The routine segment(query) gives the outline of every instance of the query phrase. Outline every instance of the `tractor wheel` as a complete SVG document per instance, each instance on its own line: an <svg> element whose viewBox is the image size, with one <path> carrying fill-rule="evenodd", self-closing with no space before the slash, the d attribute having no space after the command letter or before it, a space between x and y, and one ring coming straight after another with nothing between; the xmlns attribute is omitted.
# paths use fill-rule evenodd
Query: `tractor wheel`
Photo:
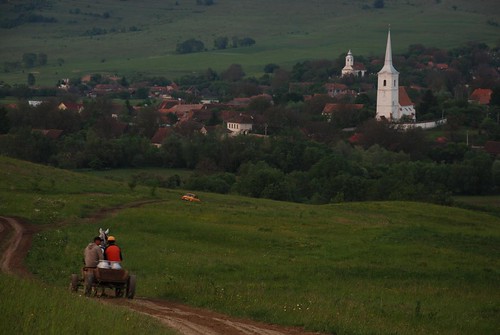
<svg viewBox="0 0 500 335"><path fill-rule="evenodd" d="M73 292L77 292L78 290L79 279L77 274L72 274L71 276L70 291Z"/></svg>
<svg viewBox="0 0 500 335"><path fill-rule="evenodd" d="M85 296L89 297L91 296L94 283L94 277L93 273L90 273L86 275L85 279L84 288Z"/></svg>
<svg viewBox="0 0 500 335"><path fill-rule="evenodd" d="M118 287L116 288L115 289L115 297L119 297L119 298L123 297L124 293L123 289L122 287Z"/></svg>
<svg viewBox="0 0 500 335"><path fill-rule="evenodd" d="M126 297L129 299L133 299L135 295L136 285L136 276L131 274L128 280L126 291Z"/></svg>

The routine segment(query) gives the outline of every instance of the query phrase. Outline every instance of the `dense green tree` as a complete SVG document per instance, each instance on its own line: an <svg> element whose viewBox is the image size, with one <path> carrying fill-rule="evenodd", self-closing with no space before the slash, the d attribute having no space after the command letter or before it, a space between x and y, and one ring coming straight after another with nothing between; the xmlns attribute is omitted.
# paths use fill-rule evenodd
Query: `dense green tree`
<svg viewBox="0 0 500 335"><path fill-rule="evenodd" d="M497 159L493 162L492 167L492 177L494 184L496 188L496 192L500 191L500 159Z"/></svg>
<svg viewBox="0 0 500 335"><path fill-rule="evenodd" d="M167 137L163 142L160 151L160 155L162 159L163 166L173 168L182 168L186 166L184 160L182 156L182 141L181 137L174 133Z"/></svg>
<svg viewBox="0 0 500 335"><path fill-rule="evenodd" d="M278 169L270 167L267 163L261 161L256 163L247 163L240 168L239 179L234 187L240 194L247 195L254 197L261 197L265 195L270 198L275 198L280 196L276 192L283 187L281 185L284 181L284 174Z"/></svg>
<svg viewBox="0 0 500 335"><path fill-rule="evenodd" d="M4 107L0 107L0 134L5 134L9 132L11 125L10 121L8 117L8 112L6 108Z"/></svg>
<svg viewBox="0 0 500 335"><path fill-rule="evenodd" d="M196 4L199 5L209 6L214 4L214 0L196 0Z"/></svg>
<svg viewBox="0 0 500 335"><path fill-rule="evenodd" d="M214 48L217 49L226 49L228 46L229 42L229 38L226 36L219 36L214 39Z"/></svg>
<svg viewBox="0 0 500 335"><path fill-rule="evenodd" d="M177 44L176 51L177 53L182 54L190 53L199 52L203 51L205 48L204 44L202 41L193 38L186 40Z"/></svg>
<svg viewBox="0 0 500 335"><path fill-rule="evenodd" d="M221 77L222 79L227 81L232 82L240 81L245 75L245 74L241 65L239 64L231 64L226 70L221 73Z"/></svg>
<svg viewBox="0 0 500 335"><path fill-rule="evenodd" d="M150 106L143 108L137 113L136 122L138 130L140 135L150 138L153 136L157 129L159 124L159 114L154 106Z"/></svg>
<svg viewBox="0 0 500 335"><path fill-rule="evenodd" d="M419 120L432 120L436 118L441 115L439 104L437 99L431 90L426 90L420 102L417 107L419 115Z"/></svg>
<svg viewBox="0 0 500 335"><path fill-rule="evenodd" d="M24 67L30 68L35 66L37 63L37 55L34 53L24 53L22 57L22 60Z"/></svg>
<svg viewBox="0 0 500 335"><path fill-rule="evenodd" d="M272 63L268 63L270 64L266 64L264 68L264 72L270 74L274 72L275 70L280 68L280 66L276 64Z"/></svg>
<svg viewBox="0 0 500 335"><path fill-rule="evenodd" d="M37 57L37 65L43 66L47 65L48 60L48 56L44 53L39 53Z"/></svg>
<svg viewBox="0 0 500 335"><path fill-rule="evenodd" d="M27 80L28 87L29 86L34 86L36 82L36 79L33 73L28 73Z"/></svg>
<svg viewBox="0 0 500 335"><path fill-rule="evenodd" d="M249 37L244 37L238 41L238 45L244 47L251 46L255 44L256 42L253 38Z"/></svg>
<svg viewBox="0 0 500 335"><path fill-rule="evenodd" d="M384 8L384 0L374 0L373 5L374 8L379 8L377 9Z"/></svg>

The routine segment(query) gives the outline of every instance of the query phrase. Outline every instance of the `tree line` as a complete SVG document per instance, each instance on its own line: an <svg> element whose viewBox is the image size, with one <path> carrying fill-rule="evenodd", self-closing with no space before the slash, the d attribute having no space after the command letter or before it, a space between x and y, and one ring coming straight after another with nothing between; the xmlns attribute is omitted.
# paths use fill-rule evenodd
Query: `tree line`
<svg viewBox="0 0 500 335"><path fill-rule="evenodd" d="M213 40L214 49L218 50L222 50L228 48L248 47L253 45L257 42L253 38L249 37L245 37L241 38L237 36L234 36L230 38L226 36L218 36ZM181 54L193 53L205 51L206 49L204 42L201 41L194 38L191 38L178 43L177 42L176 49L176 53Z"/></svg>
<svg viewBox="0 0 500 335"><path fill-rule="evenodd" d="M85 104L85 111L80 114L66 110L56 110L44 104L36 108L25 108L15 112L0 109L1 131L6 134L0 137L0 154L69 169L93 168L156 167L193 169L194 174L186 180L176 178L165 180L152 176L154 185L162 187L177 187L221 193L232 193L255 197L307 203L322 203L371 200L413 200L449 203L452 195L460 194L469 195L489 194L500 191L500 161L480 150L472 149L464 144L451 143L436 143L427 139L422 129L402 131L390 124L368 120L358 130L363 133L363 138L355 143L338 133L338 140L328 143L313 141L296 128L285 127L270 137L241 136L229 137L218 133L202 134L177 130L165 139L160 148L151 145L148 124L154 120L154 108L138 117L127 133L113 132L115 120L107 113L109 106L104 99ZM66 134L58 139L52 139L33 129L51 128L66 129Z"/></svg>

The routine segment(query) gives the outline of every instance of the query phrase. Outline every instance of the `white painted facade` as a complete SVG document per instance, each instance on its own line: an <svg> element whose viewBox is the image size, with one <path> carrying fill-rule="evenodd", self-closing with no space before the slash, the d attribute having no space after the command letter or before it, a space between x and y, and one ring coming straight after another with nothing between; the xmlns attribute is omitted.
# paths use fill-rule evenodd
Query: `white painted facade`
<svg viewBox="0 0 500 335"><path fill-rule="evenodd" d="M395 121L401 119L401 114L399 110L399 72L393 67L392 60L392 51L390 34L390 30L388 33L384 66L378 73L377 105L376 112L376 116L377 120L384 119L391 121Z"/></svg>
<svg viewBox="0 0 500 335"><path fill-rule="evenodd" d="M397 128L406 130L409 129L415 128L430 129L436 128L436 127L444 125L447 123L447 120L448 119L445 118L434 121L421 122L403 123L397 124Z"/></svg>
<svg viewBox="0 0 500 335"><path fill-rule="evenodd" d="M249 133L252 129L253 124L249 123L231 122L227 122L227 129L231 131L234 134L245 134Z"/></svg>
<svg viewBox="0 0 500 335"><path fill-rule="evenodd" d="M341 72L341 76L343 77L348 75L352 75L364 77L366 72L363 65L358 63L358 67L354 65L354 58L352 53L350 49L346 56L345 61L345 65Z"/></svg>
<svg viewBox="0 0 500 335"><path fill-rule="evenodd" d="M351 50L349 50L345 59L345 65L343 69L342 70L342 76L348 75L353 73L354 58L352 54Z"/></svg>

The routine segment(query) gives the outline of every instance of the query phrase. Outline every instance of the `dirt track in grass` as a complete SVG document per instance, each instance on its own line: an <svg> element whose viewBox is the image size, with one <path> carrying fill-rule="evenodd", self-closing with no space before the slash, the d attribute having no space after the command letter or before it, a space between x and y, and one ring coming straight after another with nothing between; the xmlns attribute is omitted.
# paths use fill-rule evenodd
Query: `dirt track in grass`
<svg viewBox="0 0 500 335"><path fill-rule="evenodd" d="M120 305L142 314L148 315L157 319L168 327L175 330L182 335L297 335L311 335L319 333L307 332L300 328L280 326L256 322L251 320L241 319L232 317L208 310L189 306L164 300L139 297L132 299L117 298L106 296L98 299L104 303ZM0 217L0 271L8 274L26 278L34 278L25 265L24 260L31 246L34 234L45 229L51 229L65 225L68 223L59 223L41 226L31 224L19 218L7 217ZM98 221L106 216L112 215L125 208L136 207L151 203L151 201L133 203L122 207L117 207L100 211L91 217L89 221Z"/></svg>

